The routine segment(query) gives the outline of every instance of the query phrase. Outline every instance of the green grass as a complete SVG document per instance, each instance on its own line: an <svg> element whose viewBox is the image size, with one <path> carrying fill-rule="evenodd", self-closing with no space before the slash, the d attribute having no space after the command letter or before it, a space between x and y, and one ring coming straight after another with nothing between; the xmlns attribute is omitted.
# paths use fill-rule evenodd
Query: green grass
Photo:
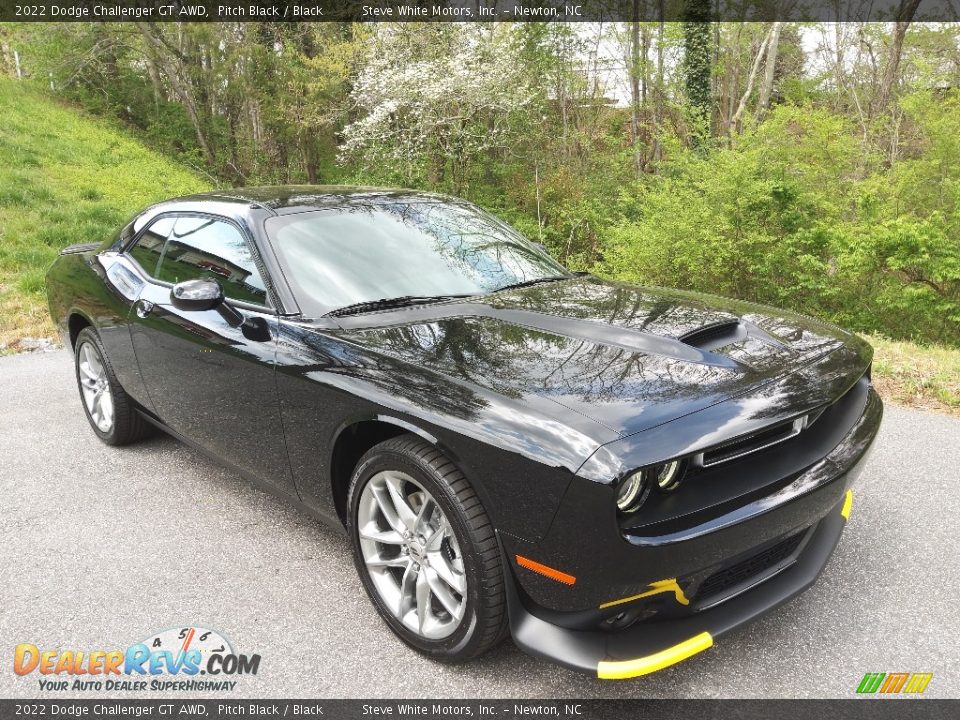
<svg viewBox="0 0 960 720"><path fill-rule="evenodd" d="M910 342L890 340L882 337L870 336L867 340L875 347L874 369L873 376L875 384L884 399L898 404L960 415L960 349L934 345L920 345Z"/></svg>
<svg viewBox="0 0 960 720"><path fill-rule="evenodd" d="M210 186L193 172L144 147L122 131L87 116L19 82L0 77L0 199L0 351L15 350L19 338L52 336L54 331L46 310L44 275L60 249L68 245L85 242L98 242L111 237L137 210L164 198L205 190Z"/></svg>

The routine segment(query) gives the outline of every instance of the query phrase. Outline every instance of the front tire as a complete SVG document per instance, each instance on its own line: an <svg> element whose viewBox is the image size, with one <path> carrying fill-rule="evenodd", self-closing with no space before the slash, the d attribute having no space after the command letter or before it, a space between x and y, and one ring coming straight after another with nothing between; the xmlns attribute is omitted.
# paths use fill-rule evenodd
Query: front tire
<svg viewBox="0 0 960 720"><path fill-rule="evenodd" d="M75 345L75 371L83 408L93 430L100 440L109 445L124 445L140 439L146 434L148 425L135 409L134 403L119 384L104 350L99 337L91 327L86 327L78 334Z"/></svg>
<svg viewBox="0 0 960 720"><path fill-rule="evenodd" d="M501 556L494 530L474 490L456 467L437 449L413 435L405 435L382 442L363 455L352 476L348 497L348 527L355 563L369 597L384 620L403 641L428 657L447 662L461 662L483 654L505 635L507 619Z"/></svg>

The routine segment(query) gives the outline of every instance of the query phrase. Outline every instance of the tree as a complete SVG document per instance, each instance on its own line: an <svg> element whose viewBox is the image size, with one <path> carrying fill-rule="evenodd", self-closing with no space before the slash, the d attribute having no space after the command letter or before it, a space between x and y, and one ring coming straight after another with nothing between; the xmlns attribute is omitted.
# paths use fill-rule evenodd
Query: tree
<svg viewBox="0 0 960 720"><path fill-rule="evenodd" d="M892 35L889 53L883 78L874 109L874 116L882 113L888 106L896 80L902 53L904 38L907 30L912 21L921 0L900 0Z"/></svg>
<svg viewBox="0 0 960 720"><path fill-rule="evenodd" d="M740 129L739 124L753 90L754 83L763 57L770 38L769 32L764 38L755 56L747 81L747 85L738 105L737 109L731 119L730 128L731 133Z"/></svg>
<svg viewBox="0 0 960 720"><path fill-rule="evenodd" d="M432 185L447 185L462 194L468 186L472 165L482 154L507 146L520 131L516 122L518 113L533 99L524 74L516 72L519 62L517 47L509 27L451 23L382 26L377 30L349 98L359 118L344 128L341 160L358 159L368 167L384 164L399 169L409 181L426 172Z"/></svg>
<svg viewBox="0 0 960 720"><path fill-rule="evenodd" d="M643 72L641 65L641 35L639 17L639 0L634 0L634 18L630 23L630 59L628 73L630 78L631 96L631 141L633 146L634 162L634 169L637 176L641 174L643 166L642 156L639 144L641 92L641 76ZM646 47L644 47L643 62L646 63Z"/></svg>
<svg viewBox="0 0 960 720"><path fill-rule="evenodd" d="M151 66L161 68L188 113L195 132L198 144L209 166L215 166L215 157L202 122L193 86L188 78L186 69L190 61L183 49L178 47L164 35L160 26L138 21L137 27L145 41L147 55Z"/></svg>
<svg viewBox="0 0 960 720"><path fill-rule="evenodd" d="M280 124L292 137L293 145L298 149L307 181L312 184L321 180L321 163L324 157L332 159L336 152L337 137L345 122L349 109L348 98L352 76L361 57L362 44L369 32L365 26L328 23L296 23L278 26L284 29L282 50L284 58L282 82L277 88L278 97L275 106L280 116ZM333 167L328 165L327 172L333 171Z"/></svg>
<svg viewBox="0 0 960 720"><path fill-rule="evenodd" d="M691 0L687 3L684 24L684 72L686 93L694 125L694 141L698 144L709 135L712 106L711 81L711 45L710 0Z"/></svg>
<svg viewBox="0 0 960 720"><path fill-rule="evenodd" d="M780 36L783 22L773 22L770 32L765 61L765 71L764 80L760 90L757 112L757 118L761 121L769 106L770 98L774 82Z"/></svg>

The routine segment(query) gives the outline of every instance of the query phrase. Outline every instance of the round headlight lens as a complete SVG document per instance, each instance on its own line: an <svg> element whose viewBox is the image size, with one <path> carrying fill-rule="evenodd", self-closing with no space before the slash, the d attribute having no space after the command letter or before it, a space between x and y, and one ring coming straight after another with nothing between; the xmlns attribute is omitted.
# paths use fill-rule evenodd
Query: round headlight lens
<svg viewBox="0 0 960 720"><path fill-rule="evenodd" d="M680 462L677 460L652 468L651 472L659 490L663 492L671 492L679 485L680 477Z"/></svg>
<svg viewBox="0 0 960 720"><path fill-rule="evenodd" d="M630 512L638 508L645 498L648 489L644 472L638 471L626 478L619 486L617 492L616 502L618 510L622 512Z"/></svg>

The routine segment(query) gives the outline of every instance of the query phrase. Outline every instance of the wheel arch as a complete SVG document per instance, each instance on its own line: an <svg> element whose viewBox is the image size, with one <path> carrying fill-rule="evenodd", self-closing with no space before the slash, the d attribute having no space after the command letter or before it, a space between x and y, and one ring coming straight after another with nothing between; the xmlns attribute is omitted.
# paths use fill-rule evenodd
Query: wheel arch
<svg viewBox="0 0 960 720"><path fill-rule="evenodd" d="M335 436L330 457L330 472L331 494L337 516L346 527L347 509L347 496L351 477L361 457L374 446L386 440L405 434L414 434L443 452L453 461L452 455L434 435L412 423L402 419L387 415L380 414L356 419L343 424Z"/></svg>
<svg viewBox="0 0 960 720"><path fill-rule="evenodd" d="M87 327L95 327L93 321L86 315L77 309L72 309L69 314L67 320L67 329L71 348L75 348L77 339L81 331Z"/></svg>

